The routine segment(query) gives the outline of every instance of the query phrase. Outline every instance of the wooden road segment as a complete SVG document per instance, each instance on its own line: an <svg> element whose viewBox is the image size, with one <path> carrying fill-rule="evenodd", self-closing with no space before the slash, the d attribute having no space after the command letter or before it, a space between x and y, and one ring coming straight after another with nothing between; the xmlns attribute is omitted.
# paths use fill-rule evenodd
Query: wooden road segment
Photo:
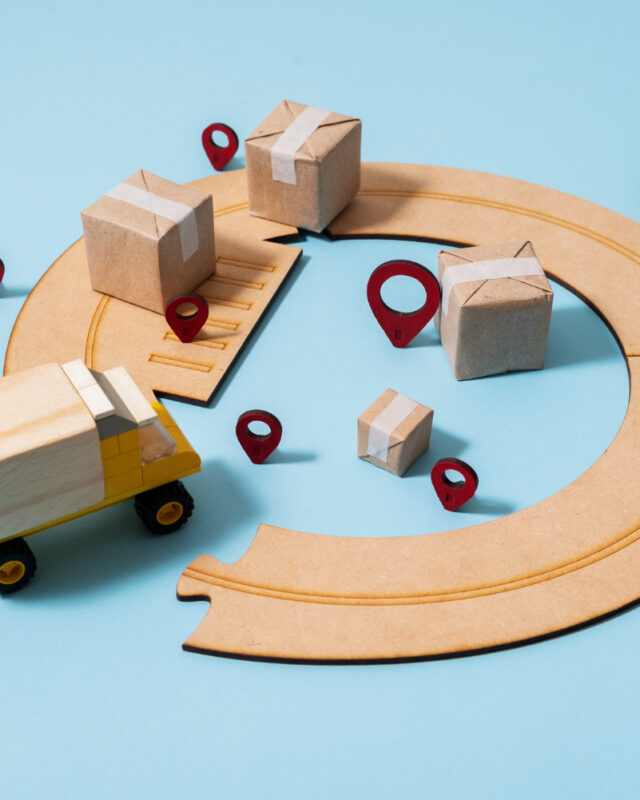
<svg viewBox="0 0 640 800"><path fill-rule="evenodd" d="M206 618L184 645L186 649L252 658L330 662L377 661L431 657L495 648L547 636L597 619L637 601L640 591L640 225L609 210L557 191L502 177L442 167L365 163L360 194L328 230L335 237L373 236L408 237L476 245L489 242L531 240L547 273L582 296L611 327L627 360L630 379L629 407L621 429L602 457L575 482L540 503L506 517L466 529L412 537L364 538L322 536L261 525L253 545L236 564L227 565L203 555L188 566L178 584L179 598L212 600ZM82 241L75 243L47 272L26 301L9 343L4 372L10 373L47 361L65 362L79 357L99 371L123 363L150 397L154 391L206 403L298 256L299 249L264 240L293 233L296 229L248 216L244 171L235 171L193 182L214 195L218 273L200 288L210 302L210 318L196 341L185 345L176 340L161 316L100 295L90 290Z"/></svg>
<svg viewBox="0 0 640 800"><path fill-rule="evenodd" d="M48 361L67 361L82 357L88 367L101 371L122 364L132 374L149 399L155 399L155 394L174 396L200 403L207 403L242 349L299 256L301 249L264 240L275 237L295 234L298 229L249 216L244 171L236 171L194 181L193 186L214 194L214 212L216 239L216 273L195 290L206 298L210 307L209 318L194 342L183 344L169 327L164 316L91 290L83 240L78 240L48 270L27 299L12 333L5 362L5 375Z"/></svg>
<svg viewBox="0 0 640 800"><path fill-rule="evenodd" d="M245 556L230 566L204 555L188 566L178 584L179 598L211 600L211 607L201 625L185 642L185 649L254 658L327 662L378 661L432 657L497 648L546 636L589 622L635 602L640 594L640 225L617 214L560 192L514 180L462 170L413 165L366 164L359 196L328 229L334 237L401 236L470 244L531 239L546 272L578 293L602 315L617 337L628 364L630 379L629 407L621 429L603 456L574 483L542 502L510 516L462 530L412 537L366 538L335 537L296 532L263 525Z"/></svg>

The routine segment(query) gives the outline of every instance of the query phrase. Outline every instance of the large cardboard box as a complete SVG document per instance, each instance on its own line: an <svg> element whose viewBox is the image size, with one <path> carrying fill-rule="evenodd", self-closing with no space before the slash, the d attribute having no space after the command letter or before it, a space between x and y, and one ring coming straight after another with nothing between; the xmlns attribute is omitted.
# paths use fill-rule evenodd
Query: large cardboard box
<svg viewBox="0 0 640 800"><path fill-rule="evenodd" d="M212 196L192 188L178 185L144 170L140 170L81 212L92 288L96 290L162 314L170 298L180 294L192 291L215 272L213 205Z"/></svg>
<svg viewBox="0 0 640 800"><path fill-rule="evenodd" d="M443 346L456 379L462 380L518 370L541 369L544 365L553 297L553 292L529 241L462 248L454 251L441 251L438 260L439 277L442 288L442 302L436 321Z"/></svg>
<svg viewBox="0 0 640 800"><path fill-rule="evenodd" d="M433 410L391 389L387 389L358 419L358 457L400 477L426 451L429 445L434 414Z"/></svg>
<svg viewBox="0 0 640 800"><path fill-rule="evenodd" d="M320 232L344 209L357 193L360 183L361 122L357 119L286 100L277 106L257 128L245 140L245 149L250 213L262 217L301 228Z"/></svg>

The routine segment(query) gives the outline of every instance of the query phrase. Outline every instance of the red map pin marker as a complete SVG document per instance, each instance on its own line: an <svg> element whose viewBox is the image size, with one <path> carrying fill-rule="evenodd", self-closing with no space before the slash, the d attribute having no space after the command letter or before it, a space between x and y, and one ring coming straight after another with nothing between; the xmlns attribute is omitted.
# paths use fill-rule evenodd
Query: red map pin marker
<svg viewBox="0 0 640 800"><path fill-rule="evenodd" d="M282 425L276 416L267 411L255 409L244 412L238 419L236 426L236 435L241 445L252 462L260 465L277 447L281 440L282 434ZM268 434L255 434L248 428L252 422L261 422L266 424L270 430Z"/></svg>
<svg viewBox="0 0 640 800"><path fill-rule="evenodd" d="M477 489L479 480L476 472L468 463L456 458L443 458L436 463L431 472L431 480L439 499L446 510L455 511L472 498ZM460 481L452 481L446 475L446 470L451 470L461 474L464 479Z"/></svg>
<svg viewBox="0 0 640 800"><path fill-rule="evenodd" d="M185 293L171 299L165 309L165 317L169 325L181 342L188 343L192 341L202 328L209 315L209 307L207 301L201 296L195 293Z"/></svg>
<svg viewBox="0 0 640 800"><path fill-rule="evenodd" d="M0 283L2 282L4 275L5 269L3 261L0 258Z"/></svg>
<svg viewBox="0 0 640 800"><path fill-rule="evenodd" d="M373 314L393 345L399 348L406 347L409 343L427 324L435 314L440 302L440 287L437 279L430 270L415 262L402 260L387 261L377 267L370 276L367 286L367 298ZM381 286L389 279L396 276L406 276L418 280L426 291L426 302L420 309L412 312L401 312L391 308L381 299Z"/></svg>
<svg viewBox="0 0 640 800"><path fill-rule="evenodd" d="M213 167L217 171L222 171L238 150L239 142L238 137L234 130L229 126L223 123L213 123L205 128L202 134L202 143L206 153ZM226 146L222 147L216 144L213 140L213 133L217 131L223 133L227 138L228 141Z"/></svg>

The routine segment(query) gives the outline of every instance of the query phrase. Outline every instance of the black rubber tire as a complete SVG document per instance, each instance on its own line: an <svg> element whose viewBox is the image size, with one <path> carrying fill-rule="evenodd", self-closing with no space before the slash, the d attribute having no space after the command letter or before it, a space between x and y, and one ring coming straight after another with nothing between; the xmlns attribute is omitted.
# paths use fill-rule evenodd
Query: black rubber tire
<svg viewBox="0 0 640 800"><path fill-rule="evenodd" d="M12 583L4 583L0 582L0 594L6 594L14 592L24 587L28 583L35 573L37 565L36 558L27 543L21 538L17 538L6 542L0 543L0 569L9 562L19 562L24 568L24 574L16 581Z"/></svg>
<svg viewBox="0 0 640 800"><path fill-rule="evenodd" d="M184 525L191 516L194 508L194 501L180 480L144 492L135 497L135 510L145 526L154 533L161 534L171 533ZM158 518L158 513L162 507L172 503L179 504L182 508L179 518L163 524Z"/></svg>

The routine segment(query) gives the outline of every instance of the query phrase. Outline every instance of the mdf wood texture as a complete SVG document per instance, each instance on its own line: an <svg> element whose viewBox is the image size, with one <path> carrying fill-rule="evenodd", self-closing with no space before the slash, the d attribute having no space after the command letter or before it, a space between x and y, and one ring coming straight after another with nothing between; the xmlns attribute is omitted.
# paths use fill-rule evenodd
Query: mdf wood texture
<svg viewBox="0 0 640 800"><path fill-rule="evenodd" d="M213 195L216 243L216 273L195 290L209 302L209 318L196 338L188 344L182 343L169 327L163 315L94 291L91 287L83 239L78 240L50 267L25 302L11 336L5 362L5 375L48 361L67 362L81 357L88 367L103 372L112 367L124 366L150 400L156 392L204 403L208 402L255 327L300 254L300 249L264 240L295 233L297 229L249 215L244 171L235 171L202 179L189 184Z"/></svg>
<svg viewBox="0 0 640 800"><path fill-rule="evenodd" d="M477 245L503 241L531 240L548 274L574 289L601 314L616 334L630 370L630 401L623 426L603 456L574 483L539 504L502 519L458 531L410 537L372 539L323 536L261 526L249 551L236 564L226 565L207 555L197 559L185 570L177 589L183 599L212 599L206 618L185 644L186 649L256 658L326 661L379 660L429 657L503 646L551 634L593 620L632 603L640 597L640 294L640 225L613 212L557 191L506 178L450 168L378 163L364 165L359 195L328 229L333 236L403 236ZM156 316L140 309L140 319L108 305L90 290L78 242L48 272L30 296L13 331L5 369L10 372L44 360L67 361L79 356L99 370L116 364L101 364L107 334L122 346L136 322L141 346L127 349L125 365L140 386L182 396L179 377L192 375L191 394L205 400L224 372L182 369L150 359L148 337L163 341L162 359L189 358L196 363L197 346L175 352ZM291 265L299 251L262 240L295 230L249 216L242 170L195 182L213 193L218 251L236 262L259 250L264 266L267 247L273 265ZM75 304L60 306L55 294L76 281ZM58 337L50 336L53 324L58 325Z"/></svg>
<svg viewBox="0 0 640 800"><path fill-rule="evenodd" d="M640 597L640 297L640 225L603 208L553 190L510 179L456 169L398 164L365 164L361 192L329 229L333 236L405 236L477 245L493 242L531 240L548 274L577 291L602 315L614 331L629 365L630 402L623 426L603 456L575 482L544 501L515 514L471 528L414 537L368 538L331 537L261 526L249 551L235 564L227 565L203 555L187 567L177 586L182 599L210 599L211 606L203 622L185 643L184 649L254 658L327 662L378 661L440 656L499 647L545 636L588 622L632 603Z"/></svg>

